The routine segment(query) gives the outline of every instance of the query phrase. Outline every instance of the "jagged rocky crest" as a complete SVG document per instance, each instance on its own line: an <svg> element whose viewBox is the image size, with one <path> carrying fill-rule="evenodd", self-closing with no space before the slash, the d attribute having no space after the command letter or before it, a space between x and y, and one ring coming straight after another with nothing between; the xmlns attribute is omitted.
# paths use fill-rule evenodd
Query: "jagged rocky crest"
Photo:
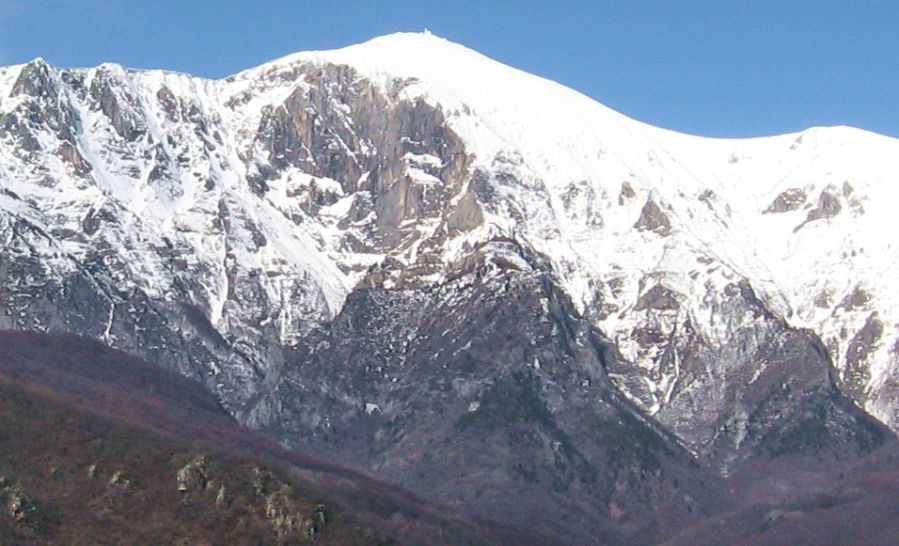
<svg viewBox="0 0 899 546"><path fill-rule="evenodd" d="M636 123L556 84L515 71L431 35L395 35L336 52L299 54L217 81L109 65L91 69L57 69L40 60L0 72L0 328L74 332L144 357L206 384L230 413L292 447L325 455L425 494L519 524L546 515L540 526L575 544L593 532L652 541L675 513L681 526L706 516L726 495L718 474L737 476L771 458L826 452L861 458L893 436L860 408L896 428L899 396L895 378L899 308L884 274L899 267L876 228L893 216L881 206L899 151L896 141L844 128L746 141L716 141L673 134ZM500 503L521 489L532 492L533 503ZM573 524L600 513L590 526Z"/></svg>

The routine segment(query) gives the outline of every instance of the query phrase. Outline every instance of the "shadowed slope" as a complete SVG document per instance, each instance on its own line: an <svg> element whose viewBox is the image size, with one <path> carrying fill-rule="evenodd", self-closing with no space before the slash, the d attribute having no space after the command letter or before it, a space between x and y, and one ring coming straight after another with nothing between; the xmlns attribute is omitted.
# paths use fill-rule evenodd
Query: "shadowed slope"
<svg viewBox="0 0 899 546"><path fill-rule="evenodd" d="M1 471L47 507L43 527L6 527L1 530L34 542L74 544L67 533L77 536L79 528L95 541L113 540L114 535L90 535L96 524L106 528L113 517L112 530L132 536L158 537L163 532L175 537L206 537L214 543L232 543L227 536L253 541L275 539L266 514L272 514L265 498L280 491L280 485L262 496L255 495L254 476L258 467L280 484L288 484L299 498L294 503L312 510L321 501L345 523L347 531L333 532L335 543L375 544L388 534L403 543L426 544L464 544L516 542L542 544L549 542L460 515L359 474L295 454L236 424L199 385L122 353L76 337L0 331L0 387L3 391L2 464ZM214 515L217 490L201 494L196 509L207 516L187 517L175 475L195 458L205 454L208 478L225 485L226 490L245 491L248 502L234 505L248 513ZM131 484L128 495L111 494L108 487L118 469ZM93 504L103 505L95 511L80 511L79 507Z"/></svg>

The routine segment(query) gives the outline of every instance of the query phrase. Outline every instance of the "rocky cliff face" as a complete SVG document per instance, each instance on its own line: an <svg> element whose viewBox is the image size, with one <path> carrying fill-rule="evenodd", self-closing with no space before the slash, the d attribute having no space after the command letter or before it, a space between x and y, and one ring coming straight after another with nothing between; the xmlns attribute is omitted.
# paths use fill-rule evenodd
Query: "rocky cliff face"
<svg viewBox="0 0 899 546"><path fill-rule="evenodd" d="M558 85L524 74L430 35L396 35L339 51L296 55L217 81L109 65L83 70L57 69L40 60L0 71L0 328L76 332L145 357L203 382L232 414L288 445L326 455L435 497L512 521L533 520L538 510L547 510L546 528L575 543L592 513L596 531L646 539L666 528L662 513L688 519L710 510L715 478L687 470L699 460L719 474L738 475L761 459L848 447L854 458L875 449L891 436L858 407L896 428L895 346L899 308L887 281L898 266L885 233L895 216L884 206L897 165L897 141L843 128L746 141L716 141L673 134L636 123ZM497 502L525 489L539 501Z"/></svg>
<svg viewBox="0 0 899 546"><path fill-rule="evenodd" d="M614 358L612 346L575 313L570 300L548 275L532 268L520 249L504 240L481 247L450 281L430 290L365 288L352 292L338 318L298 346L276 388L262 397L249 422L298 448L325 457L346 460L414 491L449 501L453 505L520 526L536 525L566 543L587 543L597 535L611 541L650 541L661 534L724 509L730 501L721 478L699 467L678 441L625 400L606 375L607 362Z"/></svg>

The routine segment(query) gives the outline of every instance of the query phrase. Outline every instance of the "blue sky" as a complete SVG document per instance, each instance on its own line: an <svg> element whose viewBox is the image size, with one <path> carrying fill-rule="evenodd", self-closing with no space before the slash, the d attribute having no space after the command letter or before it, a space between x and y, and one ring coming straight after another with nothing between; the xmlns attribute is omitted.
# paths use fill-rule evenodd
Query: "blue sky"
<svg viewBox="0 0 899 546"><path fill-rule="evenodd" d="M165 0L143 1L83 0L0 0L0 64L13 64L41 56L57 66L92 66L108 60L136 67L165 68L211 77L223 76L294 51L340 47L392 32L428 29L506 63L569 85L634 118L680 131L713 136L750 136L787 132L818 125L851 125L899 137L899 0L679 0L561 1L333 1L323 2L272 0L242 1Z"/></svg>

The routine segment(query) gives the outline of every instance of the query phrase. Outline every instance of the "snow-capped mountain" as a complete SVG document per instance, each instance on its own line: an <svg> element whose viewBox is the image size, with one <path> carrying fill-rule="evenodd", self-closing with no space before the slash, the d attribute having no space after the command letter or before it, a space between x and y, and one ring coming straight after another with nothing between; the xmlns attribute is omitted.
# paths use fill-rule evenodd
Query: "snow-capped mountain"
<svg viewBox="0 0 899 546"><path fill-rule="evenodd" d="M455 393L440 403L475 416L499 377L541 377L548 410L567 434L589 429L584 416L625 412L678 448L710 458L715 468L728 474L783 430L781 419L822 406L827 437L869 441L867 416L841 401L847 397L892 428L899 431L899 303L890 286L899 273L899 249L892 240L899 218L891 210L899 182L899 141L847 127L821 128L769 138L722 140L683 135L637 122L563 86L514 69L430 34L395 34L336 51L298 53L218 81L107 64L92 69L57 69L41 60L0 70L0 327L74 331L156 360L205 382L233 414L291 444L333 454L337 448L317 444L340 430L413 430L402 416L423 410L444 387ZM410 487L414 448L407 446L352 462ZM514 356L490 355L501 335L527 346ZM433 392L415 390L437 378L415 375L430 365L450 382ZM490 308L508 324L465 330ZM467 358L491 373L454 368ZM530 305L499 306L515 294ZM558 454L568 440L555 439L546 444ZM609 517L620 523L623 500ZM431 313L458 320L449 325Z"/></svg>
<svg viewBox="0 0 899 546"><path fill-rule="evenodd" d="M339 51L290 57L275 64L314 61L349 65L382 86L398 76L415 82L403 91L404 98L438 106L473 158L471 170L488 173L495 198L479 200L486 218L476 231L513 237L547 257L568 292L599 329L613 336L627 359L653 369L656 353L641 350L634 336L640 299L657 285L672 292L683 318L688 316L701 335L720 344L733 334L731 326L709 315L709 301L735 280L747 280L768 308L796 327L812 329L825 343L845 384L872 413L890 423L896 421L889 401L895 394L898 306L890 287L899 267L893 234L899 221L890 206L899 192L899 141L847 127L816 128L797 134L742 140L717 140L683 135L637 123L569 89L497 63L463 47L426 35L397 35ZM662 372L657 380L647 377L652 412L664 406L679 375Z"/></svg>

